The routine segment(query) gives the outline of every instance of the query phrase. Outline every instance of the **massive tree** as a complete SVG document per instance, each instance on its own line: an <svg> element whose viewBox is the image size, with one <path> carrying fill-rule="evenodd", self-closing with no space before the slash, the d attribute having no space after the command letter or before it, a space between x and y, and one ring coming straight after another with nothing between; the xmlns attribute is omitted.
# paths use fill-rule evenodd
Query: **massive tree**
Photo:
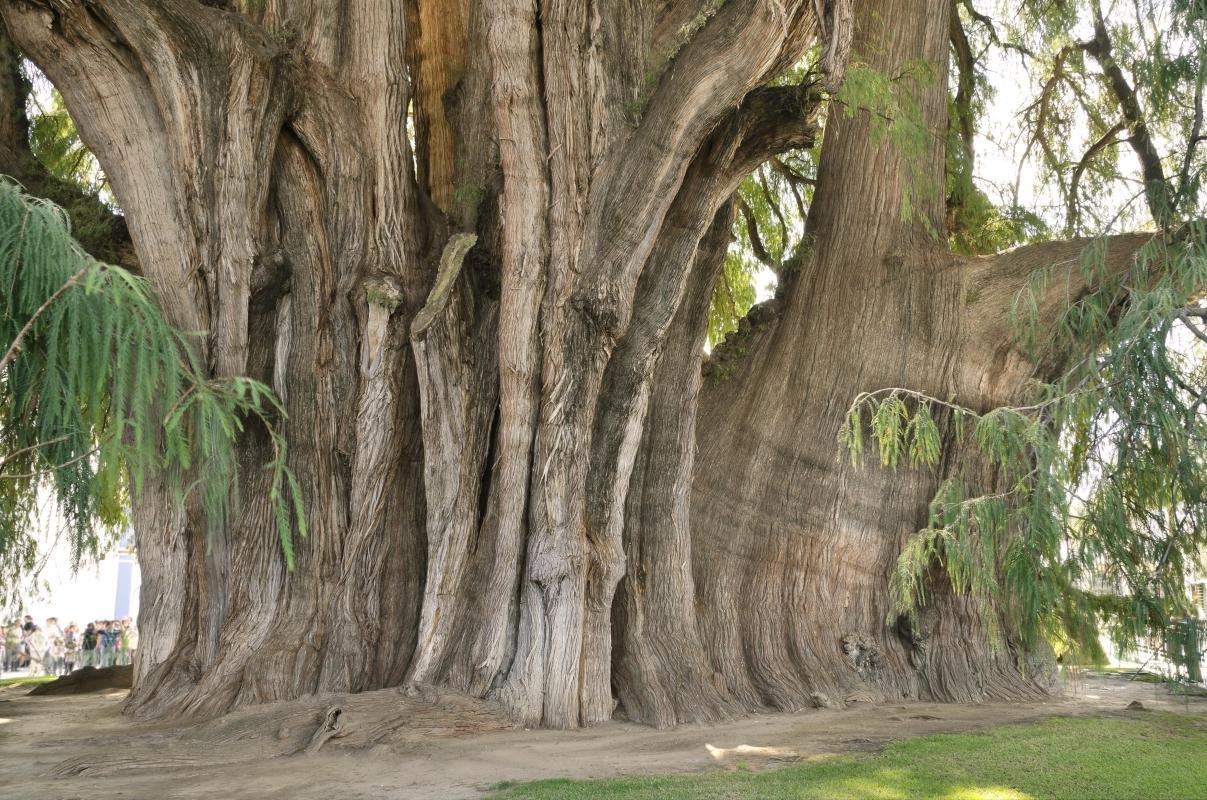
<svg viewBox="0 0 1207 800"><path fill-rule="evenodd" d="M837 437L858 393L891 385L981 410L1023 402L1030 380L1061 365L1029 358L1010 335L1010 306L1034 270L1055 265L1062 277L1036 300L1037 317L1051 319L1094 281L1075 265L1085 241L1048 242L975 258L948 248L948 58L953 5L919 0L872 3L748 0L263 2L5 0L0 9L11 41L51 79L110 181L141 268L176 328L202 332L201 359L212 376L251 376L273 386L289 415L276 421L301 485L309 534L289 570L279 547L268 473L272 438L251 422L241 444L237 512L216 532L197 503L173 504L166 483L149 477L133 504L143 576L142 634L131 711L214 715L243 704L430 682L497 699L522 723L574 728L612 718L618 702L629 717L661 726L764 708L793 709L908 696L957 701L1040 696L1050 685L1049 655L1014 636L1017 619L956 593L936 574L922 614L897 617L888 588L900 554L946 474L969 467L950 419L938 420L946 456L934 472L858 469L838 457ZM736 189L757 167L820 142L820 168L809 184L805 243L781 265L778 293L704 362L709 306L731 238ZM852 60L890 86L910 124L833 99ZM1109 239L1104 264L1122 270L1148 235ZM984 488L1001 480L982 464Z"/></svg>

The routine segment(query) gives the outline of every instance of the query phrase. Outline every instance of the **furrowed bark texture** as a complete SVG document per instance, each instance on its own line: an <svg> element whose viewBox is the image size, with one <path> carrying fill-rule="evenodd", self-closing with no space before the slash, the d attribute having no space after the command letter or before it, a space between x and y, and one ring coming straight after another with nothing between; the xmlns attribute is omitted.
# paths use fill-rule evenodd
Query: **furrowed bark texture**
<svg viewBox="0 0 1207 800"><path fill-rule="evenodd" d="M1078 243L970 262L954 259L929 231L940 231L949 3L904 0L872 5L754 0L592 3L567 0L392 0L382 3L3 0L0 9L11 40L53 80L111 181L141 265L175 326L194 331L213 375L248 374L272 384L286 405L291 465L301 479L310 531L289 573L278 546L262 465L269 451L263 431L249 430L240 452L240 506L228 529L208 540L197 508L172 509L153 480L133 508L143 566L143 643L130 711L211 716L248 704L409 684L438 684L497 701L521 724L572 727L610 719L619 703L630 718L664 726L761 709L841 704L851 698L1032 696L1042 689L1016 666L1011 646L992 650L975 607L942 593L908 637L887 621L887 579L904 539L918 528L939 476L852 470L839 463L835 433L856 392L896 384L985 407L1014 397L1033 368L1004 345L1005 309L1029 267L1071 257ZM893 74L919 58L935 63L940 79L914 88L935 142L907 158L872 136L868 114L831 109L806 253L774 302L757 310L702 369L707 307L729 240L735 188L763 160L815 142L823 83L836 86L849 51ZM826 78L794 87L771 84L822 35ZM914 216L899 213L908 191Z"/></svg>
<svg viewBox="0 0 1207 800"><path fill-rule="evenodd" d="M932 139L920 154L903 155L888 140L878 145L869 114L830 114L816 192L806 225L810 246L777 298L716 352L707 367L699 415L691 510L692 550L700 623L710 661L729 691L747 708L837 707L854 700L918 697L967 702L999 697L1034 697L1047 689L1045 670L1028 670L1009 640L992 642L976 605L943 592L943 578L918 631L891 621L888 580L905 540L926 524L927 504L951 463L935 472L852 467L835 446L840 426L856 394L871 387L905 387L982 409L1017 400L1034 368L1012 352L1005 310L1024 280L1016 262L1051 263L1052 252L1018 252L979 263L953 257L936 231L943 231L942 178L946 124L947 15L944 6L904 0L881 9L891 24L860 14L853 48L888 75L901 75L909 60L921 57L941 70L936 84L911 86ZM907 217L901 205L908 192L912 210ZM1003 276L992 287L985 275ZM945 452L960 452L952 440Z"/></svg>

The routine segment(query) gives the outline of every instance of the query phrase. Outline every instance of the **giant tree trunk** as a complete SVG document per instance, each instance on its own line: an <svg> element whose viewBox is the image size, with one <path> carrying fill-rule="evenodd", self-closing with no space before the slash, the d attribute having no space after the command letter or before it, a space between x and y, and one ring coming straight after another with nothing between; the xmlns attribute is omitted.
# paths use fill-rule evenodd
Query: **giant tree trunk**
<svg viewBox="0 0 1207 800"><path fill-rule="evenodd" d="M701 403L696 470L692 495L694 565L709 655L732 693L747 706L792 709L814 705L839 705L855 696L875 700L925 695L944 700L970 701L1031 691L1009 647L994 650L972 604L946 603L936 626L907 634L889 623L888 580L906 538L925 525L926 508L941 476L922 471L859 469L835 450L840 426L855 395L868 388L900 386L981 408L989 406L999 365L964 353L972 313L968 265L950 256L941 234L943 219L942 183L921 184L914 175L942 176L947 95L945 80L914 89L931 142L908 160L891 143L875 146L870 116L830 115L816 193L807 224L813 242L770 317L718 352ZM854 46L876 69L898 76L919 56L945 70L948 32L944 17L915 3L917 13L899 15L888 30L871 18L861 19ZM909 192L913 210L907 217L901 205Z"/></svg>
<svg viewBox="0 0 1207 800"><path fill-rule="evenodd" d="M947 2L899 0L858 9L856 51L889 73L918 58L934 63L941 79L914 88L935 142L907 168L893 146L873 140L867 115L831 111L809 231L813 246L781 290L701 372L705 317L733 215L729 199L744 176L775 153L812 144L821 99L818 85L769 86L822 32L829 85L837 83L852 30L852 6L760 0L589 3L519 0L396 0L378 3L255 2L220 4L7 0L1 8L10 36L54 81L113 183L141 263L175 325L207 334L198 342L214 375L251 374L273 384L287 406L291 464L302 480L310 533L289 573L279 552L263 474L264 435L252 429L243 447L237 517L209 541L195 508L172 509L153 481L134 507L143 572L143 635L131 711L212 715L242 704L430 681L499 700L523 723L570 727L610 719L618 700L630 717L661 726L758 709L841 703L855 696L966 700L1042 692L1009 642L991 642L976 607L940 592L921 630L905 635L887 619L887 578L905 537L919 528L938 476L845 468L836 451L837 426L856 392L885 385L908 386L983 407L1014 398L1032 369L1002 342L1007 298L1048 250L968 263L948 254L941 237ZM899 213L909 191L914 216Z"/></svg>

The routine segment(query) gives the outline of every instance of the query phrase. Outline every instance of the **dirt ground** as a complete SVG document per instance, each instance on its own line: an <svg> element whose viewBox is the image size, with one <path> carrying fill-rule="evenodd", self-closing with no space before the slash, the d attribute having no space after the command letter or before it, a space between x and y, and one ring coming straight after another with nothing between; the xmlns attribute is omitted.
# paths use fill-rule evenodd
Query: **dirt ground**
<svg viewBox="0 0 1207 800"><path fill-rule="evenodd" d="M119 712L125 691L113 690L92 695L29 697L29 687L0 688L0 783L5 797L36 797L48 800L105 800L109 798L277 798L295 800L339 798L475 798L497 781L691 772L740 764L760 768L833 753L876 750L893 740L934 733L968 731L1056 715L1094 715L1120 711L1135 699L1149 708L1207 714L1207 700L1170 696L1163 687L1117 678L1090 677L1066 682L1064 696L1042 703L959 705L913 703L880 705L856 704L846 709L751 716L722 724L661 731L623 722L575 732L515 730L475 732L494 723L490 713L481 714L482 726L443 725L395 690L372 693L374 708L391 699L413 705L401 721L370 729L383 743L370 746L340 730L346 746L325 748L312 730L324 717L316 705L299 708L293 719L312 748L282 744L297 732L284 726L272 737L255 710L230 723L210 724L203 735L162 725L136 724ZM468 700L447 695L430 698L424 708L454 714ZM364 710L370 701L362 694L348 699L346 717Z"/></svg>

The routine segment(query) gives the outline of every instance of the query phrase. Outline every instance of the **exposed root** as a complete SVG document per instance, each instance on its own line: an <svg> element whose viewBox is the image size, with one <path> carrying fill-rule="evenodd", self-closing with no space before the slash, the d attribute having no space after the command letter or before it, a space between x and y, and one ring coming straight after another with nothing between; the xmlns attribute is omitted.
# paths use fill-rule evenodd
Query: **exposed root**
<svg viewBox="0 0 1207 800"><path fill-rule="evenodd" d="M412 694L389 689L350 695L314 696L290 702L250 706L214 720L165 731L159 730L129 737L116 757L110 741L103 752L84 752L52 767L50 774L60 776L98 776L141 771L238 764L331 750L359 750L383 745L396 753L432 740L513 728L501 706L450 690L424 687Z"/></svg>
<svg viewBox="0 0 1207 800"><path fill-rule="evenodd" d="M306 754L316 753L329 739L337 738L346 734L346 726L343 720L342 708L333 705L326 713L323 720L315 731L305 749Z"/></svg>

